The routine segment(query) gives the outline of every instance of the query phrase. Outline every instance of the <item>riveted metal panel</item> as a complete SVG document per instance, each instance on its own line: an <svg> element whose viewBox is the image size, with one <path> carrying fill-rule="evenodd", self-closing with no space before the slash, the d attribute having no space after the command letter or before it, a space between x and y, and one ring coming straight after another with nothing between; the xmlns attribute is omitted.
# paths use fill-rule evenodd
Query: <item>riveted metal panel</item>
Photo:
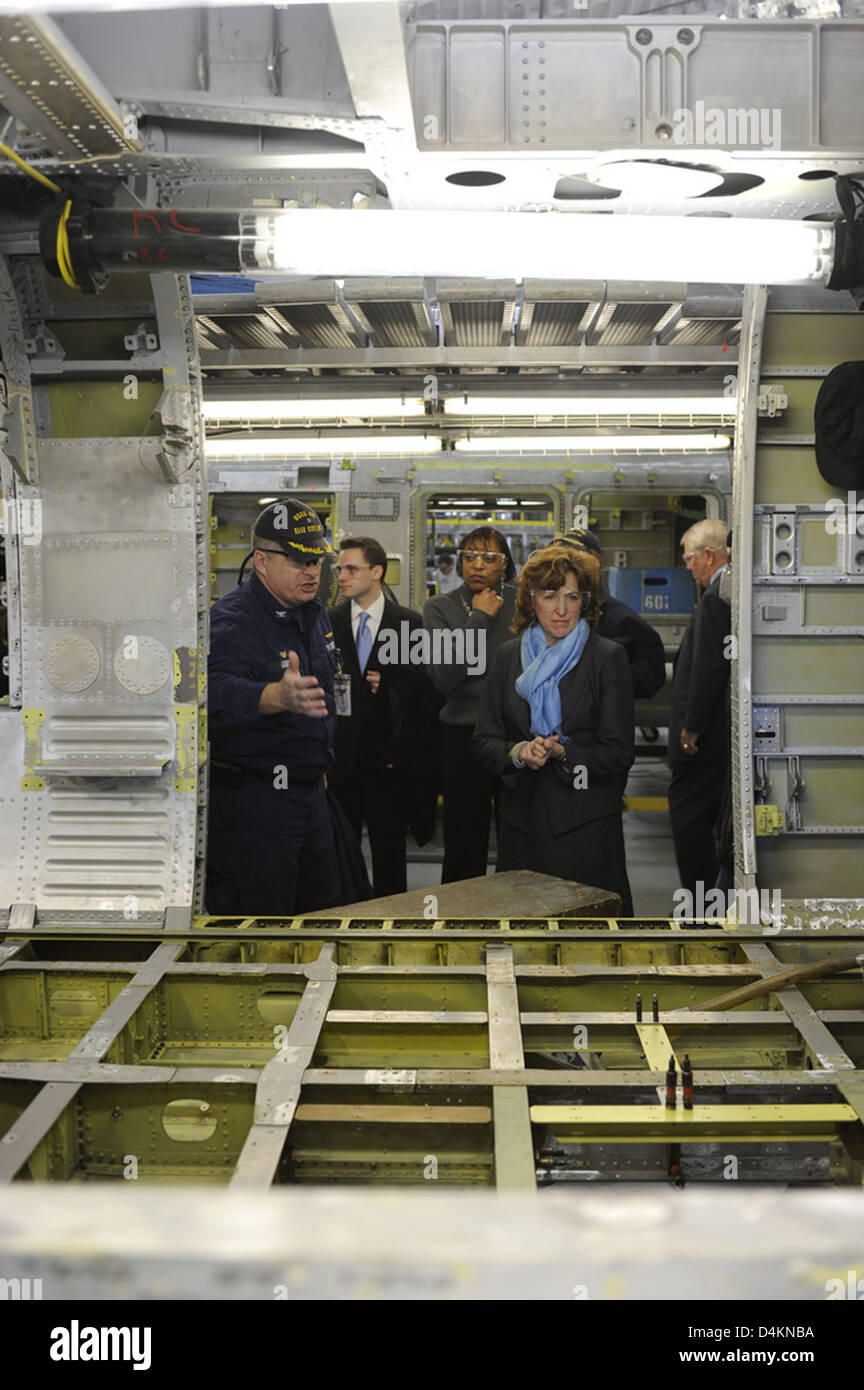
<svg viewBox="0 0 864 1390"><path fill-rule="evenodd" d="M2 716L2 738L8 750L4 836L9 845L0 869L0 897L5 905L36 904L40 913L55 911L61 919L85 908L124 921L161 917L167 906L193 902L196 836L203 842L199 714L204 691L198 680L206 638L206 582L197 359L188 288L171 276L155 277L149 319L158 322L160 386L138 381L134 354L122 383L104 380L93 390L72 371L50 403L50 424L63 437L34 440L34 485L28 488L4 473L4 495L28 525L17 526L8 578L16 620L10 637L21 657L13 708ZM65 321L73 353L90 341L98 351L112 350L127 305L116 302L113 320L100 309L92 323L71 314ZM48 287L25 264L17 279L25 315L43 306ZM109 423L100 437L76 437L82 427ZM113 369L96 356L89 360L110 379ZM153 422L160 414L164 434L152 435Z"/></svg>
<svg viewBox="0 0 864 1390"><path fill-rule="evenodd" d="M167 1180L247 1186L311 1182L518 1187L597 1175L629 1181L669 1182L668 1141L680 1142L684 1174L720 1183L725 1173L717 1155L735 1154L741 1180L855 1182L854 1143L845 1148L863 1111L864 1032L860 972L849 968L731 1010L710 1009L720 993L845 951L846 964L861 941L861 921L804 912L790 931L783 917L767 932L718 920L461 919L199 919L187 933L165 927L156 946L152 928L32 927L0 963L0 1142L0 1184L21 1176L64 1181L113 1180L126 1191ZM666 1110L660 1085L669 1052L693 1061L695 1108ZM640 1023L636 1001L656 998L653 1023Z"/></svg>
<svg viewBox="0 0 864 1390"><path fill-rule="evenodd" d="M798 150L820 148L861 149L861 99L854 76L864 56L864 25L855 21L726 21L726 17L651 15L603 21L590 17L527 22L500 20L422 22L414 28L409 48L409 71L413 87L416 134L421 148L602 149L625 146L707 147Z"/></svg>
<svg viewBox="0 0 864 1390"><path fill-rule="evenodd" d="M760 800L779 809L786 821L777 834L758 837L758 882L792 896L808 894L852 900L864 894L864 697L861 690L864 671L864 551L858 495L834 488L819 473L813 447L813 406L824 375L839 361L864 356L864 333L858 317L782 312L767 314L765 355L770 362L789 364L791 410L779 428L766 429L756 455L753 554L753 640L752 683L757 715L774 709L779 735L772 745L761 743L764 759L759 768Z"/></svg>

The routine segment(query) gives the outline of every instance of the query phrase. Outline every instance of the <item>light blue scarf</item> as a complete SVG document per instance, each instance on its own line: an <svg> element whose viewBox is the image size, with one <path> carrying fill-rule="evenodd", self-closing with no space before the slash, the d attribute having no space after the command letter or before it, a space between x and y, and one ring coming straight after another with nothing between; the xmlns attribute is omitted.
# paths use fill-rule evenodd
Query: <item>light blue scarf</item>
<svg viewBox="0 0 864 1390"><path fill-rule="evenodd" d="M536 622L523 632L521 640L521 658L523 669L515 683L516 692L530 703L532 735L546 738L557 732L562 743L570 742L569 738L560 734L562 715L558 682L579 662L590 633L588 622L582 617L570 635L550 646L540 625Z"/></svg>

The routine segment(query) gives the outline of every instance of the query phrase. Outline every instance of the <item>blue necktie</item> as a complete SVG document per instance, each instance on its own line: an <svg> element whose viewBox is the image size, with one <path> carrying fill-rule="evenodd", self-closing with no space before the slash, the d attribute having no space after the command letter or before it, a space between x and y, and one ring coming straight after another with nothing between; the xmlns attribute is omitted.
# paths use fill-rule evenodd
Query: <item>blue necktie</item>
<svg viewBox="0 0 864 1390"><path fill-rule="evenodd" d="M361 674L365 673L366 666L371 652L372 644L372 635L369 629L369 614L364 611L361 615L356 638L356 650Z"/></svg>

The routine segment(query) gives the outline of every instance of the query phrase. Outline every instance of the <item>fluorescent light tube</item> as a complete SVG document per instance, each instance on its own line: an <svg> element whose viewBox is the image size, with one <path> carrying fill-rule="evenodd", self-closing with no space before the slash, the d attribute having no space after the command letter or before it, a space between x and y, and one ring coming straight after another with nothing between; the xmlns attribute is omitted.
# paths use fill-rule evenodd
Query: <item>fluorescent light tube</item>
<svg viewBox="0 0 864 1390"><path fill-rule="evenodd" d="M306 457L341 457L352 454L381 455L405 455L438 452L441 448L441 439L437 436L415 435L391 435L387 436L352 436L321 438L310 437L264 438L245 437L208 439L205 444L205 457L211 460L236 459L272 459Z"/></svg>
<svg viewBox="0 0 864 1390"><path fill-rule="evenodd" d="M572 435L544 436L540 435L464 437L454 440L454 450L461 452L487 452L504 453L514 451L547 452L645 451L702 452L729 448L731 439L725 435L692 434L670 435L609 435L580 436Z"/></svg>
<svg viewBox="0 0 864 1390"><path fill-rule="evenodd" d="M595 417L600 416L703 416L734 419L736 414L736 397L680 397L664 399L660 397L530 397L482 395L470 395L448 398L444 402L444 412L449 415L486 417L529 416Z"/></svg>
<svg viewBox="0 0 864 1390"><path fill-rule="evenodd" d="M409 416L422 416L425 412L422 398L377 397L355 398L283 399L205 399L202 406L203 419L209 423L229 423L235 421L275 422L283 420L301 420L355 418L397 418Z"/></svg>
<svg viewBox="0 0 864 1390"><path fill-rule="evenodd" d="M241 259L249 272L275 271L299 276L360 277L427 277L442 276L520 279L533 276L551 279L777 284L826 283L832 272L835 232L831 222L780 221L762 218L721 218L614 214L602 216L571 212L434 211L405 209L290 209L275 213L242 215Z"/></svg>

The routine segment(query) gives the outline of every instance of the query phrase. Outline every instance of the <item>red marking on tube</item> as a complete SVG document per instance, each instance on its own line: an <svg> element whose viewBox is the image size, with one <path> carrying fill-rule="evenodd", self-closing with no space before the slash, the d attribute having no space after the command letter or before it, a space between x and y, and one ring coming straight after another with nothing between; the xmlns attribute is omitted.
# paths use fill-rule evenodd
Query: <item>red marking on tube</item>
<svg viewBox="0 0 864 1390"><path fill-rule="evenodd" d="M136 240L139 236L139 219L145 219L151 222L155 228L158 235L161 235L161 227L159 222L154 213L136 209L133 212L133 233Z"/></svg>
<svg viewBox="0 0 864 1390"><path fill-rule="evenodd" d="M203 228L187 226L178 222L176 212L172 209L169 213L169 219L171 223L176 229L187 232L196 233L200 233Z"/></svg>

